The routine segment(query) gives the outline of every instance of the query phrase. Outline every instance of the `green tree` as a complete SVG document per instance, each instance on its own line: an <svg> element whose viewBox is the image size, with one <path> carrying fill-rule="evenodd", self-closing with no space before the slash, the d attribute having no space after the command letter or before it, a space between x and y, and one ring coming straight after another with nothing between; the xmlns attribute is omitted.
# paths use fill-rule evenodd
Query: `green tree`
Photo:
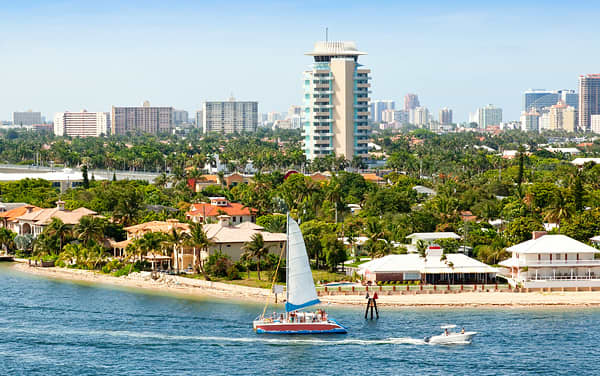
<svg viewBox="0 0 600 376"><path fill-rule="evenodd" d="M209 249L213 243L208 237L201 223L191 223L190 226L190 236L186 239L184 243L194 248L194 254L198 248L199 252L196 258L196 263L195 267L199 268L205 280L209 281L211 280L206 271L204 267L204 262L202 259L202 252L209 253Z"/></svg>
<svg viewBox="0 0 600 376"><path fill-rule="evenodd" d="M508 224L505 233L511 244L516 244L531 239L533 231L543 231L544 228L541 222L531 217L522 217L514 220Z"/></svg>
<svg viewBox="0 0 600 376"><path fill-rule="evenodd" d="M260 271L260 265L262 258L266 257L269 252L270 246L265 245L264 239L261 233L255 233L251 238L251 242L246 242L242 248L243 251L248 252L252 255L252 257L257 259L257 275L259 280L261 280Z"/></svg>
<svg viewBox="0 0 600 376"><path fill-rule="evenodd" d="M56 254L60 253L67 239L71 238L73 234L72 226L66 224L60 219L56 217L53 217L48 225L44 230L43 233L50 237L55 237L58 241L58 249L51 252L51 253Z"/></svg>
<svg viewBox="0 0 600 376"><path fill-rule="evenodd" d="M83 178L82 185L84 189L89 189L90 185L88 177L88 169L87 165L84 164L81 168L82 176Z"/></svg>
<svg viewBox="0 0 600 376"><path fill-rule="evenodd" d="M74 231L77 237L84 245L89 246L94 242L98 243L102 243L104 239L104 232L106 225L106 221L100 217L88 216L84 216L80 218L79 223L75 226Z"/></svg>
<svg viewBox="0 0 600 376"><path fill-rule="evenodd" d="M347 255L345 247L342 241L337 238L336 234L328 234L321 239L323 251L325 255L326 264L331 271L336 271L337 265L347 260Z"/></svg>

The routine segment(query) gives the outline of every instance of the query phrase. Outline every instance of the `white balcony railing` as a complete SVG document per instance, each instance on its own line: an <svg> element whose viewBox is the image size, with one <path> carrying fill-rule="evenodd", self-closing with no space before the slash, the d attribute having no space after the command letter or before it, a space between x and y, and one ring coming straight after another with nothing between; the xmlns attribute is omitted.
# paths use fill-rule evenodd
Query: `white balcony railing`
<svg viewBox="0 0 600 376"><path fill-rule="evenodd" d="M529 262L530 261L525 262L523 266L534 267L539 267L550 266L554 267L583 266L600 266L600 260L594 260L544 260Z"/></svg>

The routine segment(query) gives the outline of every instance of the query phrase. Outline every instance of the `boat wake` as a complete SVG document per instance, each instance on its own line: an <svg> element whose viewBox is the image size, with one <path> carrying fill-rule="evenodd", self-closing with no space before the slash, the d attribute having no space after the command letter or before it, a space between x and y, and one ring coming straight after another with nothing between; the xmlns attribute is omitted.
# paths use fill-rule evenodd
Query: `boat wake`
<svg viewBox="0 0 600 376"><path fill-rule="evenodd" d="M361 346L378 345L426 345L425 340L407 337L395 338L373 339L356 339L348 338L336 340L332 340L317 338L297 338L293 337L279 338L273 338L261 336L251 337L231 337L209 336L172 335L159 333L126 331L104 330L50 330L42 328L5 328L0 330L0 333L11 332L25 334L37 334L56 339L62 338L85 337L95 337L95 341L111 338L124 338L146 340L150 340L160 342L200 342L209 345L215 345L219 346L251 343L255 344L260 343L267 345L282 346L296 346L301 345L324 346L332 346L355 345Z"/></svg>

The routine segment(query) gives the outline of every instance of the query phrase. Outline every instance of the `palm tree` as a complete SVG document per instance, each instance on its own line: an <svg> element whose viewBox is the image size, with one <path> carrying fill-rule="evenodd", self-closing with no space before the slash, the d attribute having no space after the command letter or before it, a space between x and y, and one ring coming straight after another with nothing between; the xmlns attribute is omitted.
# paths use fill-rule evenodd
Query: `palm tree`
<svg viewBox="0 0 600 376"><path fill-rule="evenodd" d="M102 219L98 217L88 216L83 216L75 227L75 233L77 237L84 245L89 246L93 242L101 243L104 239L105 223Z"/></svg>
<svg viewBox="0 0 600 376"><path fill-rule="evenodd" d="M256 233L251 237L251 241L246 243L241 249L250 253L252 257L257 258L257 272L258 280L261 280L260 273L260 263L261 259L265 257L268 253L271 246L266 246L262 234Z"/></svg>
<svg viewBox="0 0 600 376"><path fill-rule="evenodd" d="M58 238L59 242L59 248L57 254L61 252L64 243L66 238L72 236L72 230L71 226L65 224L61 219L54 217L49 224L45 230L46 234L54 237Z"/></svg>
<svg viewBox="0 0 600 376"><path fill-rule="evenodd" d="M561 191L557 191L554 198L553 203L546 209L544 219L548 221L556 223L560 226L561 220L567 219L571 217L574 211L574 206L567 201L565 197Z"/></svg>
<svg viewBox="0 0 600 376"><path fill-rule="evenodd" d="M421 239L417 241L416 246L418 252L421 258L426 258L426 251L428 247L428 243Z"/></svg>
<svg viewBox="0 0 600 376"><path fill-rule="evenodd" d="M243 263L247 270L247 278L250 279L250 262L253 256L252 256L251 252L247 251L246 251L242 253L240 257L240 261Z"/></svg>
<svg viewBox="0 0 600 376"><path fill-rule="evenodd" d="M173 227L170 232L166 236L166 238L164 242L168 247L172 247L172 254L176 257L177 261L176 263L177 269L177 273L179 273L178 251L177 251L190 236L189 233L183 231Z"/></svg>
<svg viewBox="0 0 600 376"><path fill-rule="evenodd" d="M186 239L185 243L186 243L194 248L194 255L197 247L201 252L196 259L197 265L205 279L205 280L209 281L211 280L204 268L204 263L201 259L202 251L208 253L210 247L213 243L208 237L201 223L192 223L190 226L190 231L189 238Z"/></svg>

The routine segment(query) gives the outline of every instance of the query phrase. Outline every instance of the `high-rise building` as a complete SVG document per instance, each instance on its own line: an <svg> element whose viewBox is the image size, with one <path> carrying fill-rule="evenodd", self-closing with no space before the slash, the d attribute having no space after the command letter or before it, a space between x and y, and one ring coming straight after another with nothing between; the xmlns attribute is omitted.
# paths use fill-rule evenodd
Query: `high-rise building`
<svg viewBox="0 0 600 376"><path fill-rule="evenodd" d="M195 118L195 122L196 128L203 128L203 111L201 110L197 110L196 113Z"/></svg>
<svg viewBox="0 0 600 376"><path fill-rule="evenodd" d="M108 135L109 129L110 115L105 112L87 112L85 109L80 112L64 112L56 113L54 119L54 134L58 136L83 137L95 137L103 135Z"/></svg>
<svg viewBox="0 0 600 376"><path fill-rule="evenodd" d="M549 130L550 128L550 115L549 111L547 111L542 113L541 113L539 117L539 129L540 131Z"/></svg>
<svg viewBox="0 0 600 376"><path fill-rule="evenodd" d="M321 41L315 43L314 50L305 54L313 57L314 62L310 70L304 72L304 93L305 116L303 128L304 144L305 153L308 159L312 159L334 153L338 156L343 156L347 159L357 156L366 157L368 153L369 117L370 70L358 63L358 57L366 53L358 51L354 42Z"/></svg>
<svg viewBox="0 0 600 376"><path fill-rule="evenodd" d="M395 102L392 100L376 100L371 102L370 107L370 121L377 123L382 122L382 115L383 111L388 110L395 110Z"/></svg>
<svg viewBox="0 0 600 376"><path fill-rule="evenodd" d="M442 125L448 125L452 124L453 113L452 110L446 107L442 108L439 112L439 123Z"/></svg>
<svg viewBox="0 0 600 376"><path fill-rule="evenodd" d="M535 108L538 112L543 111L553 105L557 104L560 99L568 105L578 109L578 94L573 90L556 90L534 89L529 89L523 93L523 111L528 111L532 108Z"/></svg>
<svg viewBox="0 0 600 376"><path fill-rule="evenodd" d="M600 114L600 74L589 74L579 76L579 118L578 122L579 130L584 131L589 131L591 128L591 116L594 115Z"/></svg>
<svg viewBox="0 0 600 376"><path fill-rule="evenodd" d="M184 124L189 122L189 115L187 111L183 110L179 110L173 109L173 124L176 125Z"/></svg>
<svg viewBox="0 0 600 376"><path fill-rule="evenodd" d="M121 135L129 133L148 133L153 134L170 132L173 126L173 107L151 107L148 101L145 101L142 107L112 107L111 120L111 133L114 135Z"/></svg>
<svg viewBox="0 0 600 376"><path fill-rule="evenodd" d="M405 95L404 100L404 109L405 111L409 111L415 109L415 108L420 106L418 96L419 95L410 93Z"/></svg>
<svg viewBox="0 0 600 376"><path fill-rule="evenodd" d="M13 112L13 125L27 125L42 124L42 119L41 112L34 112L31 110L23 112Z"/></svg>
<svg viewBox="0 0 600 376"><path fill-rule="evenodd" d="M233 97L228 101L210 101L204 102L203 109L203 121L204 133L215 132L230 134L234 133L255 132L258 126L258 102L254 101L236 101Z"/></svg>
<svg viewBox="0 0 600 376"><path fill-rule="evenodd" d="M523 111L520 118L521 122L521 130L525 131L534 132L539 132L540 129L539 124L540 114L534 109L536 108L532 108L528 111Z"/></svg>
<svg viewBox="0 0 600 376"><path fill-rule="evenodd" d="M478 109L477 111L478 125L480 129L484 129L492 125L499 125L502 121L502 109L490 104L486 106Z"/></svg>
<svg viewBox="0 0 600 376"><path fill-rule="evenodd" d="M576 127L576 111L574 107L569 106L561 100L558 103L550 107L549 112L550 121L549 122L549 130L565 130L570 132L574 132Z"/></svg>
<svg viewBox="0 0 600 376"><path fill-rule="evenodd" d="M428 124L430 119L430 117L429 110L425 107L420 107L420 106L415 108L410 111L410 123L417 126L422 127Z"/></svg>
<svg viewBox="0 0 600 376"><path fill-rule="evenodd" d="M398 125L409 123L408 114L405 110L395 110L389 109L383 111L381 117L381 122L386 123L395 123Z"/></svg>

